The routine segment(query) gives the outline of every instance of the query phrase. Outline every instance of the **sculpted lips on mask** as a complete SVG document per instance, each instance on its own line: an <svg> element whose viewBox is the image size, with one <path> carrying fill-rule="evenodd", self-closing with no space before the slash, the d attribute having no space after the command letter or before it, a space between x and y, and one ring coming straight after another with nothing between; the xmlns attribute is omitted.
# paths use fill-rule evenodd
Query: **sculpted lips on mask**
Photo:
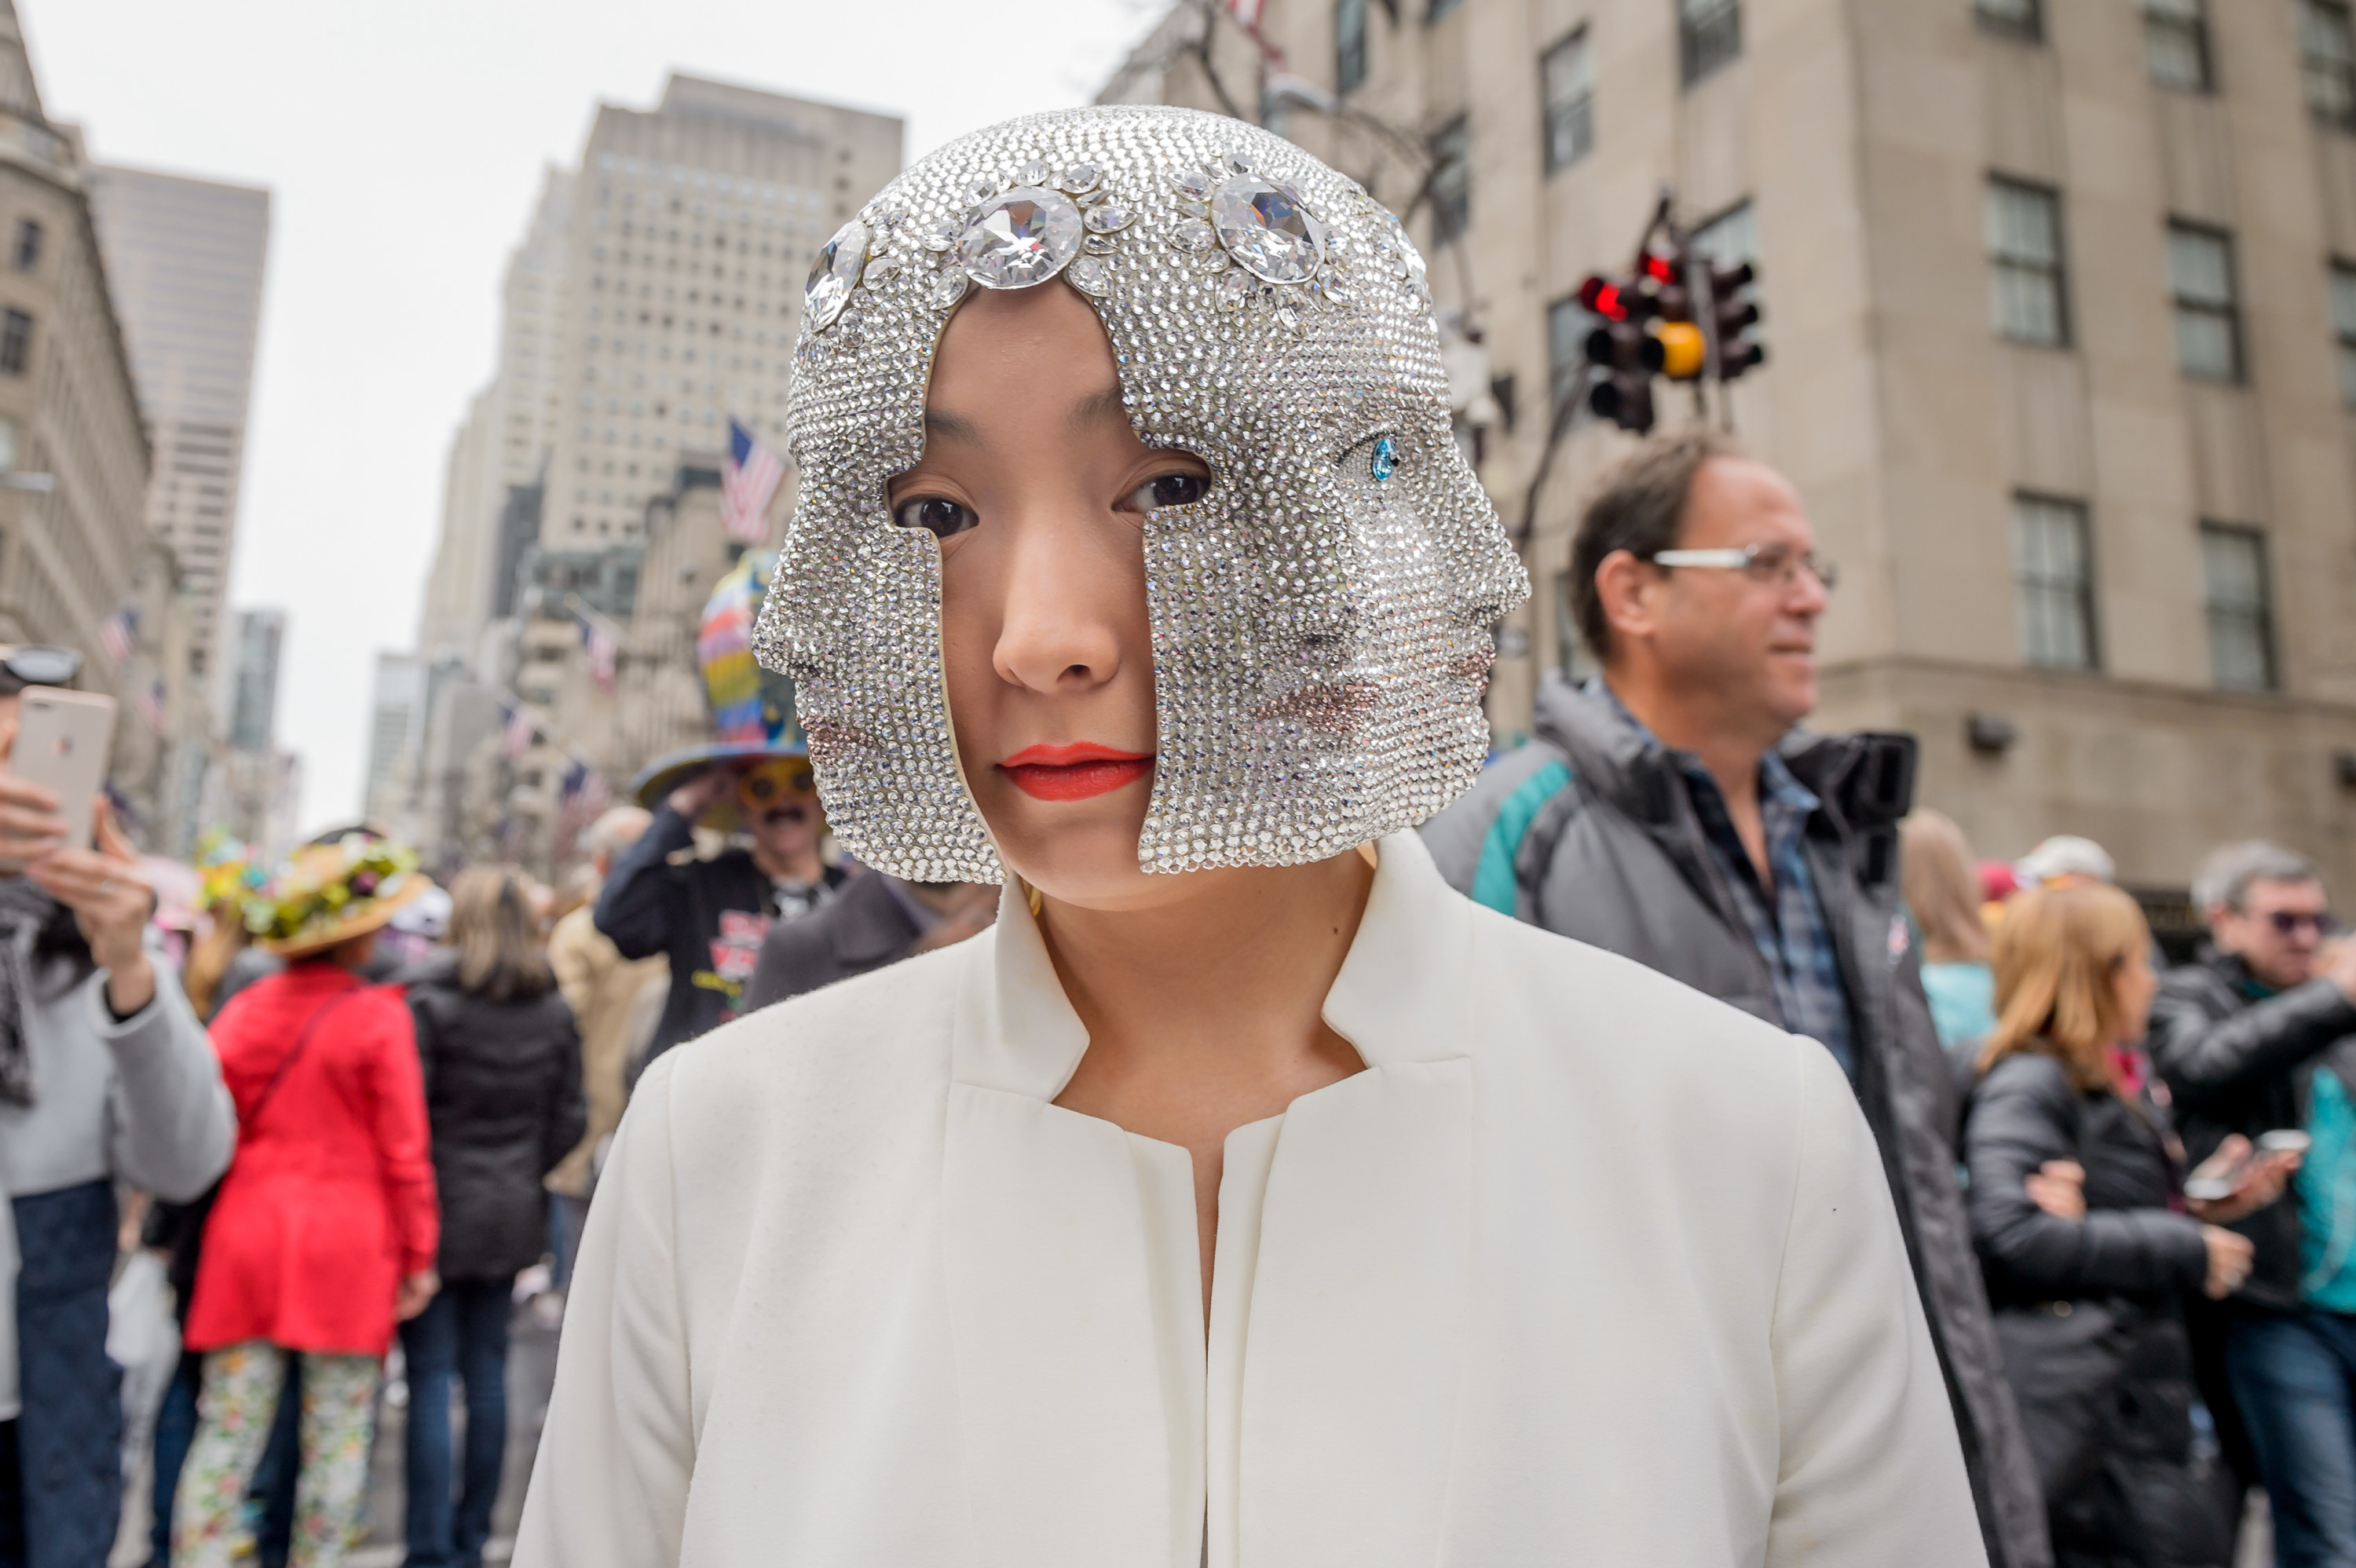
<svg viewBox="0 0 2356 1568"><path fill-rule="evenodd" d="M1130 752L1087 742L1062 745L1033 745L1019 752L997 764L1021 790L1037 799L1058 802L1085 800L1115 790L1152 772L1153 755Z"/></svg>

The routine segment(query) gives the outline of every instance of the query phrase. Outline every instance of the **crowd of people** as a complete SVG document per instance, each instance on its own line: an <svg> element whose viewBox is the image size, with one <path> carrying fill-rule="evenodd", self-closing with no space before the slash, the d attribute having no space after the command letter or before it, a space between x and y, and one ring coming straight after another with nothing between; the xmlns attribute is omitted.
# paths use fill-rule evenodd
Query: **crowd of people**
<svg viewBox="0 0 2356 1568"><path fill-rule="evenodd" d="M713 748L648 787L658 809L614 808L583 835L584 869L562 897L514 866L470 867L437 887L407 849L366 825L329 831L270 869L229 842L208 847L194 930L175 948L154 881L101 799L91 848L66 848L57 801L4 768L18 683L0 670L0 860L25 869L0 879L0 1162L8 1180L15 1290L0 1293L0 1371L15 1387L0 1426L0 1562L92 1568L115 1551L126 1476L145 1477L148 1563L332 1564L356 1539L389 1366L404 1403L402 1541L411 1568L477 1568L508 1467L508 1339L519 1306L557 1321L598 1170L637 1073L656 1053L726 1019L987 928L995 890L908 883L819 859L822 816L798 746ZM155 1386L117 1366L124 1278L144 1269L164 1283L177 1359Z"/></svg>
<svg viewBox="0 0 2356 1568"><path fill-rule="evenodd" d="M363 826L323 835L274 869L209 855L203 922L176 963L146 869L101 800L85 848L47 791L0 771L0 1564L91 1568L114 1550L125 1474L146 1477L152 1564L336 1563L355 1536L394 1353L405 1398L402 1534L411 1568L478 1568L508 1471L507 1358L519 1310L569 1335L519 1563L676 1561L683 1536L760 1543L967 1541L923 1489L987 1472L980 1529L1063 1561L1234 1561L1234 1536L1381 1544L1442 1530L1434 1477L1477 1454L1471 1561L1518 1560L1526 1544L1733 1541L1753 1561L1989 1563L1998 1568L2229 1568L2259 1487L2283 1568L2356 1564L2356 965L2311 860L2261 841L2218 848L2191 887L2205 940L2171 960L2100 845L2057 836L2014 862L1980 861L1954 819L1917 804L1912 737L1814 732L1816 628L1837 581L1794 487L1716 434L1691 431L1645 441L1596 486L1570 547L1571 611L1593 674L1547 678L1531 737L1430 820L1250 884L1210 919L1152 901L1136 856L1146 752L1014 743L1030 704L1085 698L1139 732L1158 721L1142 572L1056 534L1078 511L1012 507L1008 543L963 552L937 640L995 652L947 668L951 699L1008 743L947 762L987 839L900 864L1006 874L1011 890L865 868L831 840L807 745L788 731L664 758L582 840L587 864L562 897L513 865L468 867L437 888L404 847ZM1093 451L1117 517L1201 498L1212 476L1115 420L1098 318L1059 294L961 315L932 386L957 448L907 507L947 542L969 533L967 495ZM1249 1511L1241 1458L1173 1509L1160 1427L1210 1408L1258 1435L1253 1461L1290 1479ZM128 1384L111 1352L134 1277L157 1279L177 1360ZM1717 1502L1600 1521L1615 1465ZM1242 1379L1242 1316L1210 1280L1244 1269L1254 1353L1292 1404ZM985 366L1039 363L1044 413L994 396ZM1257 1029L1275 1068L1213 1082L1171 1062L1223 1063ZM1600 1345L1526 1306L1569 1281ZM0 755L24 682L0 656ZM1404 460L1386 434L1367 485Z"/></svg>

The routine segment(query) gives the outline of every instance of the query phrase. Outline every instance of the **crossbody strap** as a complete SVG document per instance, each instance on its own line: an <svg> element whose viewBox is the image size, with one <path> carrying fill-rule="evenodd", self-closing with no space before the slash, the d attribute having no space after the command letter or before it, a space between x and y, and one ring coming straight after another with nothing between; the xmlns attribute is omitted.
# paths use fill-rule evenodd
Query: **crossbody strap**
<svg viewBox="0 0 2356 1568"><path fill-rule="evenodd" d="M250 1131L259 1125L262 1115L304 1052L318 1027L328 1016L366 988L365 985L357 985L323 1004L305 1025L293 1045L283 1057L246 1119L246 1128Z"/></svg>

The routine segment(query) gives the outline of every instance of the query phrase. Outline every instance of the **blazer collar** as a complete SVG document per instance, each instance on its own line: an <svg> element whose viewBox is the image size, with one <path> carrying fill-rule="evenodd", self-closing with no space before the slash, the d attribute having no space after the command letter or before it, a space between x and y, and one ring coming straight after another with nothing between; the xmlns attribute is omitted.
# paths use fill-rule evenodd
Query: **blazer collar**
<svg viewBox="0 0 2356 1568"><path fill-rule="evenodd" d="M1472 906L1447 886L1417 833L1403 830L1379 841L1375 880L1356 935L1323 1006L1324 1019L1355 1048L1368 1068L1466 1056L1464 980L1471 953ZM958 1082L1052 1102L1068 1083L1088 1044L1087 1032L1066 996L1020 884L1009 883L990 938L973 940L961 991L953 1072Z"/></svg>

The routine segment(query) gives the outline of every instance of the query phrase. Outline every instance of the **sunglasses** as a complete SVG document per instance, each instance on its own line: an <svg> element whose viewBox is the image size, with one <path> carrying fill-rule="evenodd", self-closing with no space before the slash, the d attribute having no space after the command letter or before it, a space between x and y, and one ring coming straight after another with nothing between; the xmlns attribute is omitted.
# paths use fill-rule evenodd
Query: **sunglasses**
<svg viewBox="0 0 2356 1568"><path fill-rule="evenodd" d="M739 776L736 788L739 801L748 808L758 812L789 795L809 796L815 794L814 779L810 763L802 758L774 758L754 765Z"/></svg>
<svg viewBox="0 0 2356 1568"><path fill-rule="evenodd" d="M2338 931L2339 923L2334 916L2328 912L2272 912L2265 920L2276 934L2287 937L2310 928L2321 936L2329 937Z"/></svg>
<svg viewBox="0 0 2356 1568"><path fill-rule="evenodd" d="M66 687L79 673L82 664L82 655L69 648L38 645L0 645L0 695L13 694L27 686Z"/></svg>

